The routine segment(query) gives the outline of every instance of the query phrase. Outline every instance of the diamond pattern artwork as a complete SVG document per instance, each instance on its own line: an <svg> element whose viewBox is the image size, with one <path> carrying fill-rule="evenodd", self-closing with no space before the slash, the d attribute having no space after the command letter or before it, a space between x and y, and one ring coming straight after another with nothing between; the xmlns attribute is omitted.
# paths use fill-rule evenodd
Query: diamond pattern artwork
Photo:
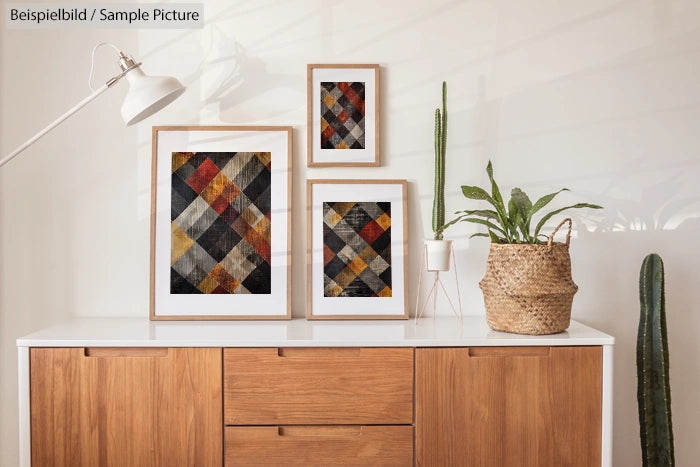
<svg viewBox="0 0 700 467"><path fill-rule="evenodd" d="M271 169L271 154L267 152L173 152L171 183L171 251L170 294L271 294Z"/></svg>
<svg viewBox="0 0 700 467"><path fill-rule="evenodd" d="M321 120L321 149L365 149L365 82L321 82L320 106Z"/></svg>
<svg viewBox="0 0 700 467"><path fill-rule="evenodd" d="M323 202L323 241L324 297L392 297L391 247L391 202Z"/></svg>

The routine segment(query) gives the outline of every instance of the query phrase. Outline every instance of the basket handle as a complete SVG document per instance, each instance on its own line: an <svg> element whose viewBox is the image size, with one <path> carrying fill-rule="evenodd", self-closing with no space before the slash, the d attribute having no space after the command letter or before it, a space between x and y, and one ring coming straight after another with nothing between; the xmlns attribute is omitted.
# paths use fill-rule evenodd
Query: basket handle
<svg viewBox="0 0 700 467"><path fill-rule="evenodd" d="M555 235L562 226L567 222L569 223L569 226L566 237L566 241L565 243L568 248L569 247L572 228L572 218L565 218L553 231L549 236L547 245L551 248L553 241Z"/></svg>

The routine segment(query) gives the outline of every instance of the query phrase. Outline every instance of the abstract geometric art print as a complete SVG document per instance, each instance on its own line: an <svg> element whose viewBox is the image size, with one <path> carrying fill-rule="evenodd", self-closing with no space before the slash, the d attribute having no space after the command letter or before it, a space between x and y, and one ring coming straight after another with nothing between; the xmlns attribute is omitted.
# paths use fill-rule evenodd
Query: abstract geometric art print
<svg viewBox="0 0 700 467"><path fill-rule="evenodd" d="M408 315L406 290L407 246L407 209L407 180L353 180L322 179L307 180L308 224L306 319L407 319Z"/></svg>
<svg viewBox="0 0 700 467"><path fill-rule="evenodd" d="M312 167L370 167L379 165L379 72L380 68L378 64L309 64L307 68L307 166Z"/></svg>
<svg viewBox="0 0 700 467"><path fill-rule="evenodd" d="M323 233L324 297L392 297L391 242L391 202L323 202Z"/></svg>
<svg viewBox="0 0 700 467"><path fill-rule="evenodd" d="M269 294L271 286L270 268L271 242L271 156L269 152L172 152L171 212L171 257L170 288L172 294Z"/></svg>
<svg viewBox="0 0 700 467"><path fill-rule="evenodd" d="M339 82L320 82L321 133L320 144L322 149L365 149L365 82L348 82L343 81Z"/></svg>
<svg viewBox="0 0 700 467"><path fill-rule="evenodd" d="M194 320L291 319L291 250L292 126L155 126L153 130L151 184L150 320Z"/></svg>

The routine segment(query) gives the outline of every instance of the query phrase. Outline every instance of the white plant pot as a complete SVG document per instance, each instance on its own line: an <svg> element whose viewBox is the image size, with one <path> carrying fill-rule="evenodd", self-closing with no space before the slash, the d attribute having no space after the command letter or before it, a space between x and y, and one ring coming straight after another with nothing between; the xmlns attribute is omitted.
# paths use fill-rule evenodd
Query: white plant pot
<svg viewBox="0 0 700 467"><path fill-rule="evenodd" d="M426 240L425 242L427 254L427 271L448 271L450 268L450 259L452 244L452 240Z"/></svg>

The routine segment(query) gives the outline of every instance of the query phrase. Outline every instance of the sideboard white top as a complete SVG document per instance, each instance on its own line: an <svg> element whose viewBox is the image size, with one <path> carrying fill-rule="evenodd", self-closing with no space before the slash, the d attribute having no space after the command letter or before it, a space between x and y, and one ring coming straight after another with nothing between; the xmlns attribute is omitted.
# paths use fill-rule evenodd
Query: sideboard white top
<svg viewBox="0 0 700 467"><path fill-rule="evenodd" d="M572 320L569 330L558 334L542 336L527 336L493 331L487 325L483 316L466 316L461 327L456 317L423 318L415 325L413 319L401 321L309 321L302 319L283 321L150 321L146 318L87 318L73 320L29 334L16 340L18 347L96 347L293 347L357 346L378 347L517 346L611 345L615 342L613 337Z"/></svg>

